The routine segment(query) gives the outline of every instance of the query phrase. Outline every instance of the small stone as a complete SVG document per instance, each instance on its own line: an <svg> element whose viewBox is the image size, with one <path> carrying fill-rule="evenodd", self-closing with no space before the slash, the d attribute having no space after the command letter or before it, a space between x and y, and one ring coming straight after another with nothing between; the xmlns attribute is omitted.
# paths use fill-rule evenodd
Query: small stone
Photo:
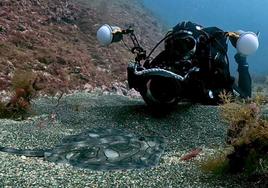
<svg viewBox="0 0 268 188"><path fill-rule="evenodd" d="M104 92L105 91L109 88L107 86L103 85L102 84L101 88Z"/></svg>
<svg viewBox="0 0 268 188"><path fill-rule="evenodd" d="M7 31L6 30L6 28L4 26L0 25L0 33Z"/></svg>
<svg viewBox="0 0 268 188"><path fill-rule="evenodd" d="M129 90L127 95L132 98L140 98L141 97L140 93L133 89Z"/></svg>
<svg viewBox="0 0 268 188"><path fill-rule="evenodd" d="M119 157L118 151L117 153L116 151L109 149L105 149L107 150L104 150L105 155L110 159L114 159L118 157Z"/></svg>
<svg viewBox="0 0 268 188"><path fill-rule="evenodd" d="M99 137L99 135L98 134L90 133L89 136L93 138Z"/></svg>
<svg viewBox="0 0 268 188"><path fill-rule="evenodd" d="M128 93L127 89L123 88L121 88L122 93L125 97Z"/></svg>
<svg viewBox="0 0 268 188"><path fill-rule="evenodd" d="M92 85L87 83L87 84L84 85L84 90L87 92L92 92L93 88L93 86Z"/></svg>
<svg viewBox="0 0 268 188"><path fill-rule="evenodd" d="M105 138L101 138L103 139L100 139L100 141L102 144L106 144L110 142Z"/></svg>
<svg viewBox="0 0 268 188"><path fill-rule="evenodd" d="M111 94L107 91L104 91L103 94L104 95L108 95Z"/></svg>
<svg viewBox="0 0 268 188"><path fill-rule="evenodd" d="M69 153L66 155L66 159L70 160L72 157L73 155L74 157L74 153Z"/></svg>
<svg viewBox="0 0 268 188"><path fill-rule="evenodd" d="M150 147L154 147L156 144L156 143L152 141L148 141L147 143Z"/></svg>
<svg viewBox="0 0 268 188"><path fill-rule="evenodd" d="M17 28L17 30L22 32L26 30L26 28L23 24L19 24Z"/></svg>
<svg viewBox="0 0 268 188"><path fill-rule="evenodd" d="M81 73L81 67L77 66L76 66L73 71L76 75L77 74Z"/></svg>

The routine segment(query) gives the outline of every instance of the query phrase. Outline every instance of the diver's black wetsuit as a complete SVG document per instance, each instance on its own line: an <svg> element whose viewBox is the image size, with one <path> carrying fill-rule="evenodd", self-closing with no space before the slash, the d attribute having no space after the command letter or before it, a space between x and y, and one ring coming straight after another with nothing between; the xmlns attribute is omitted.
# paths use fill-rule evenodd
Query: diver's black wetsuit
<svg viewBox="0 0 268 188"><path fill-rule="evenodd" d="M235 90L239 92L241 98L247 98L251 97L251 87L252 83L248 68L247 57L237 53L234 57L236 62L238 65L238 75L239 73L238 80L238 86L234 84L232 88L237 89ZM223 65L219 67L223 69L222 72L222 77L226 77L226 79L218 79L215 77L211 77L209 81L210 83L212 80L217 82L217 80L219 82L214 84L219 86L219 90L221 90L220 87L225 88L227 88L225 83L228 85L228 84L232 83L232 81L228 82L229 76L230 78L229 65L223 62L226 60L221 60L220 64L222 64ZM177 31L186 29L187 31L189 28L192 32L196 26L198 26L203 27L199 25L191 22L182 22L178 24L173 28L173 32L177 32ZM221 31L223 31L218 28L214 27L207 27L209 28L204 28L202 29L208 33L209 34L213 36L215 32L217 37L217 32ZM221 38L219 38L219 42L224 46L224 38L220 42ZM196 38L199 35L197 30L197 34L194 33L196 32L193 32ZM206 77L210 74L208 73L209 74L205 74L205 78ZM216 53L212 53L213 57ZM202 61L198 63L204 64ZM216 66L217 62L213 62ZM227 53L227 45L226 48L226 52L224 53ZM197 54L198 52L198 48L196 52ZM202 50L203 49L199 49L199 51ZM224 84L220 82L225 82ZM225 52L220 52L223 53Z"/></svg>
<svg viewBox="0 0 268 188"><path fill-rule="evenodd" d="M241 98L247 98L251 97L251 79L248 68L247 58L240 54L235 54L235 59L238 65L238 85L234 83L235 79L230 75L229 64L227 53L228 49L228 37L224 31L216 27L206 27L190 22L181 22L168 32L164 39L165 43L164 50L158 54L155 58L143 64L143 68L140 64L130 63L128 69L128 80L130 88L134 88L140 92L146 103L152 106L169 106L176 105L178 101L186 99L193 102L216 105L222 102L220 95L223 91L229 92L234 94L238 93Z"/></svg>

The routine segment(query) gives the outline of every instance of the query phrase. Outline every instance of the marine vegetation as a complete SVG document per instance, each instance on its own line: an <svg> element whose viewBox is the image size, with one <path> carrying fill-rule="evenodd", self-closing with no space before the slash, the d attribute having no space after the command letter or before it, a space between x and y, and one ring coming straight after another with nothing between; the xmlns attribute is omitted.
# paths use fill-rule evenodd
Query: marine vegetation
<svg viewBox="0 0 268 188"><path fill-rule="evenodd" d="M41 89L37 84L38 79L37 75L32 72L28 71L20 70L16 70L18 71L15 71L14 75L11 81L11 92L13 93L9 100L6 102L0 101L0 118L25 119L26 115L30 112L31 101L36 95L38 90L42 90Z"/></svg>
<svg viewBox="0 0 268 188"><path fill-rule="evenodd" d="M268 121L262 114L262 108L267 102L267 97L259 95L250 100L244 100L242 101L230 99L226 93L222 93L222 97L224 104L220 106L220 116L228 126L226 141L226 150L208 159L202 165L203 170L217 173L223 173L227 172L232 173L243 173L248 175L257 174L263 174L267 172L265 168L268 161L267 151L268 153Z"/></svg>

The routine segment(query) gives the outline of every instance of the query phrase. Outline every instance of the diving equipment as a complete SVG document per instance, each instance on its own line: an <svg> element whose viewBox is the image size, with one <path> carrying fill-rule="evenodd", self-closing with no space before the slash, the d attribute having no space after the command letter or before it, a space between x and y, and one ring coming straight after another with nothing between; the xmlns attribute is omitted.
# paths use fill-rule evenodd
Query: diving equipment
<svg viewBox="0 0 268 188"><path fill-rule="evenodd" d="M188 60L189 59L192 57L196 50L196 40L193 36L193 34L191 31L187 30L181 30L179 31L175 31L171 37L167 38L165 42L165 48L173 53L172 55L176 56L180 59Z"/></svg>
<svg viewBox="0 0 268 188"><path fill-rule="evenodd" d="M259 34L255 34L254 32L249 32L240 31L236 32L228 32L228 35L230 39L232 44L237 50L237 52L243 55L247 56L252 54L256 52L259 46L259 42L258 37Z"/></svg>
<svg viewBox="0 0 268 188"><path fill-rule="evenodd" d="M250 55L256 52L259 46L259 43L258 38L256 34L252 32L244 32L246 33L242 33L237 41L236 47L239 53L243 54L244 55Z"/></svg>
<svg viewBox="0 0 268 188"><path fill-rule="evenodd" d="M106 46L114 42L118 42L122 40L122 32L121 28L120 28L116 26L111 26L107 24L105 24L98 29L97 34L97 38L99 42L102 46Z"/></svg>
<svg viewBox="0 0 268 188"><path fill-rule="evenodd" d="M131 27L125 30L120 29L119 27L104 25L102 29L100 28L97 35L101 44L109 44L123 40L124 35L129 36L134 46L130 48L123 42L127 49L137 56L128 65L127 71L129 88L133 88L140 93L146 103L151 106L172 106L180 101L186 100L206 104L216 104L220 103L220 99L219 94L224 91L243 96L234 86L234 79L230 74L228 53L228 38L238 51L241 56L252 54L258 49L259 43L257 34L250 32L226 32L216 27L204 27L191 22L182 22L176 26L170 31L152 49L147 55L146 51L141 47ZM152 52L164 42L164 49L156 57L152 57Z"/></svg>

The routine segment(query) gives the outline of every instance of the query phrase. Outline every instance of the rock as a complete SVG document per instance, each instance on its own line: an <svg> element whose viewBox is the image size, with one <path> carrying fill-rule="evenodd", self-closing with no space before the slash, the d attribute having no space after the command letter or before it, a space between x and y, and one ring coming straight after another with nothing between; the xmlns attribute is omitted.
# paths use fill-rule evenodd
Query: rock
<svg viewBox="0 0 268 188"><path fill-rule="evenodd" d="M101 88L103 92L106 91L108 91L108 87L104 85L102 85Z"/></svg>
<svg viewBox="0 0 268 188"><path fill-rule="evenodd" d="M121 91L124 96L127 96L128 94L128 90L125 88L121 88Z"/></svg>
<svg viewBox="0 0 268 188"><path fill-rule="evenodd" d="M10 80L7 76L3 76L3 78L0 74L0 90L5 90L11 85L11 81ZM3 96L5 95L0 95Z"/></svg>
<svg viewBox="0 0 268 188"><path fill-rule="evenodd" d="M104 90L103 95L109 95L111 93L107 91L105 91Z"/></svg>
<svg viewBox="0 0 268 188"><path fill-rule="evenodd" d="M4 90L0 91L0 101L5 103L9 101L12 94L11 93Z"/></svg>
<svg viewBox="0 0 268 188"><path fill-rule="evenodd" d="M268 120L268 105L265 105L261 107L261 114L262 118Z"/></svg>
<svg viewBox="0 0 268 188"><path fill-rule="evenodd" d="M141 97L140 93L133 89L132 89L128 91L127 96L131 97L132 98L140 98Z"/></svg>
<svg viewBox="0 0 268 188"><path fill-rule="evenodd" d="M89 76L81 73L79 73L78 76L79 79L85 81L85 82L89 82L90 80Z"/></svg>
<svg viewBox="0 0 268 188"><path fill-rule="evenodd" d="M64 58L63 58L59 56L56 57L56 62L61 65L66 65L67 64Z"/></svg>
<svg viewBox="0 0 268 188"><path fill-rule="evenodd" d="M6 28L4 26L0 25L0 33L4 33L6 30Z"/></svg>
<svg viewBox="0 0 268 188"><path fill-rule="evenodd" d="M63 67L68 67L68 73L75 79L68 80L70 90L83 87L85 83L89 83L93 85L99 85L103 84L107 86L116 79L121 80L125 79L126 64L133 56L122 46L112 46L108 48L101 47L97 42L95 35L98 28L103 24L98 22L105 17L95 5L99 3L89 3L85 4L68 0L48 0L44 1L36 0L24 0L18 1L2 0L0 3L0 15L1 19L0 28L0 40L4 44L1 48L3 55L2 59L4 65L1 69L0 72L7 74L14 71L15 68L26 69L30 68L36 71L41 71L45 74L50 74L48 85L56 86L52 89L45 90L56 90L61 88L62 73L59 71ZM148 33L143 37L139 39L142 44L146 44L145 48L152 46L158 38L162 37L161 33L153 31L151 28L159 28L147 23L153 18L148 18L143 15L144 9L137 12L134 9L130 11L126 11L125 7L115 3L113 9L109 9L109 18L120 25L125 24L125 19L120 19L120 12L127 13L126 18L131 18L137 14L139 18L136 23L144 23L137 27L137 36L140 37L144 27L148 29ZM124 82L118 82L112 93L122 95L128 95L129 90L127 86ZM121 2L128 7L136 6L141 8L139 3L132 2ZM16 44L26 50L20 53L14 45ZM102 92L106 91L111 92L111 88L101 87ZM11 63L5 64L8 59L13 61ZM12 44L4 43L7 41L13 41ZM127 23L126 28L134 23ZM8 77L12 77L12 72ZM97 74L97 79L93 78ZM93 90L93 88L87 90Z"/></svg>
<svg viewBox="0 0 268 188"><path fill-rule="evenodd" d="M83 89L87 92L92 92L93 90L93 86L92 85L87 83L88 84L85 84Z"/></svg>
<svg viewBox="0 0 268 188"><path fill-rule="evenodd" d="M73 73L77 74L81 73L81 67L77 66L75 67L74 68Z"/></svg>
<svg viewBox="0 0 268 188"><path fill-rule="evenodd" d="M15 70L15 66L14 65L11 61L7 60L6 62L9 68L13 70Z"/></svg>
<svg viewBox="0 0 268 188"><path fill-rule="evenodd" d="M97 71L102 72L108 72L107 69L102 68L98 66L97 69Z"/></svg>
<svg viewBox="0 0 268 188"><path fill-rule="evenodd" d="M93 92L97 94L102 94L103 93L101 88L99 87L97 87L93 89Z"/></svg>
<svg viewBox="0 0 268 188"><path fill-rule="evenodd" d="M22 24L19 24L17 28L17 30L22 32L25 31L26 31L26 27Z"/></svg>
<svg viewBox="0 0 268 188"><path fill-rule="evenodd" d="M116 95L124 96L123 91L122 93L122 89L121 91L120 89L116 91Z"/></svg>
<svg viewBox="0 0 268 188"><path fill-rule="evenodd" d="M116 82L112 84L111 91L112 92L118 95L127 96L131 97L132 98L140 98L140 95L138 91L137 93L137 91L133 89L129 89L128 84L128 82L126 81L124 82Z"/></svg>

